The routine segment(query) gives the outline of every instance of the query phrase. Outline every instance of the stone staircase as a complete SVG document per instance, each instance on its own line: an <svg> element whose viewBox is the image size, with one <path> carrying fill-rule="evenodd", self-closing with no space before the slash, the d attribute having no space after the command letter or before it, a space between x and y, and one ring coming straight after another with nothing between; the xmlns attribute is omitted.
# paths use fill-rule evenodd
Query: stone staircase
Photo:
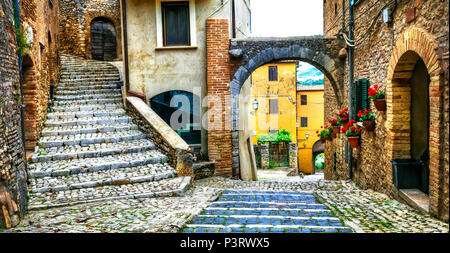
<svg viewBox="0 0 450 253"><path fill-rule="evenodd" d="M126 113L123 107L119 73L116 67L106 62L94 61L62 54L62 70L60 82L57 88L53 104L48 115L37 147L29 165L30 197L29 210L124 198L137 198L182 195L190 185L190 178L175 177L178 172L167 163L168 157L159 151Z"/></svg>
<svg viewBox="0 0 450 253"><path fill-rule="evenodd" d="M307 192L265 191L231 190L225 190L217 201L213 202L209 207L204 210L191 222L185 225L182 231L184 233L298 233L350 233L354 231L344 224L337 218L333 214L325 205L318 203L313 195Z"/></svg>

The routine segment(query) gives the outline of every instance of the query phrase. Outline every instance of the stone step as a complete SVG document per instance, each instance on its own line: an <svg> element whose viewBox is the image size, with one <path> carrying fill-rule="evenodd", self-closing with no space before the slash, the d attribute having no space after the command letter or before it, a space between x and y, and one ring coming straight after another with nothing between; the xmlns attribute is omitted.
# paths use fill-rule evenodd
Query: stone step
<svg viewBox="0 0 450 253"><path fill-rule="evenodd" d="M85 188L66 191L38 193L33 194L29 202L29 206L28 210L40 210L50 208L104 201L135 198L135 199L144 198L167 197L182 196L187 189L191 186L190 177L178 177L171 179L164 179L159 181L145 182L138 184L110 185L91 188Z"/></svg>
<svg viewBox="0 0 450 253"><path fill-rule="evenodd" d="M35 178L30 180L30 185L29 189L31 193L55 192L86 188L99 187L109 185L115 185L132 184L146 182L157 181L169 178L174 178L177 172L167 164L149 164L151 165L141 166L130 168L122 168L115 170L93 172L57 177L53 177Z"/></svg>
<svg viewBox="0 0 450 253"><path fill-rule="evenodd" d="M47 116L48 119L72 119L78 118L99 117L104 117L121 116L126 115L126 113L124 109L120 108L118 109L104 109L88 111L68 112L56 112L48 113Z"/></svg>
<svg viewBox="0 0 450 253"><path fill-rule="evenodd" d="M78 159L54 161L39 163L33 163L29 165L29 170L28 172L29 178L39 178L51 176L65 176L90 172L112 170L123 168L141 166L149 164L166 163L168 160L167 156L156 150L150 150L145 152L116 155L113 155L101 157Z"/></svg>
<svg viewBox="0 0 450 253"><path fill-rule="evenodd" d="M87 75L83 76L78 76L77 78L71 79L61 79L59 83L61 84L68 83L86 83L103 81L106 82L118 82L120 81L120 77L118 75L114 77L107 77L90 75Z"/></svg>
<svg viewBox="0 0 450 253"><path fill-rule="evenodd" d="M243 226L238 224L233 224L228 226L220 225L190 225L189 223L183 231L183 233L248 233L312 233L353 233L352 229L345 227L327 227L313 226L285 225L273 226L251 225L247 225Z"/></svg>
<svg viewBox="0 0 450 253"><path fill-rule="evenodd" d="M77 79L81 77L92 77L92 76L101 78L110 77L120 77L120 75L117 71L114 73L99 73L96 71L91 72L93 73L85 74L84 75L82 74L80 75L81 71L80 73L76 73L68 72L61 73L60 77L62 77L59 79Z"/></svg>
<svg viewBox="0 0 450 253"><path fill-rule="evenodd" d="M146 134L144 134L138 130L132 130L130 131L111 132L103 133L77 134L78 135L53 136L47 136L40 139L38 143L39 147L48 148L55 147L72 146L79 145L83 147L88 146L92 144L111 143L117 143L123 141L128 141L137 140L141 139L146 138Z"/></svg>
<svg viewBox="0 0 450 253"><path fill-rule="evenodd" d="M123 99L120 97L116 98L107 98L91 99L87 99L72 101L56 101L54 102L56 106L72 105L83 104L88 104L92 105L103 104L118 103L122 102Z"/></svg>
<svg viewBox="0 0 450 253"><path fill-rule="evenodd" d="M101 94L110 94L112 93L119 94L121 93L121 89L114 88L116 89L101 89L81 90L58 90L57 93L58 96L62 95L63 96L74 96L85 95L94 94L92 95Z"/></svg>
<svg viewBox="0 0 450 253"><path fill-rule="evenodd" d="M156 147L154 143L147 139L137 139L139 140L124 141L113 143L109 143L91 144L87 146L76 145L72 146L66 146L47 148L40 147L31 158L32 163L67 160L74 159L80 159L98 157L102 157L112 155L135 153L142 152L155 149Z"/></svg>
<svg viewBox="0 0 450 253"><path fill-rule="evenodd" d="M59 96L55 96L55 101L62 101L60 102L68 101L85 100L89 100L87 99L94 101L98 99L115 98L121 98L123 94L119 93L108 93L106 94L92 94L88 95L68 96L63 95Z"/></svg>
<svg viewBox="0 0 450 253"><path fill-rule="evenodd" d="M92 81L80 80L68 82L61 82L59 83L59 87L73 87L90 86L114 84L120 83L120 80L118 79L116 80L100 80Z"/></svg>
<svg viewBox="0 0 450 253"><path fill-rule="evenodd" d="M113 109L118 109L123 108L123 103L121 102L119 103L111 103L101 104L81 105L74 105L54 106L52 107L52 111L55 112L69 112L90 111L94 110Z"/></svg>
<svg viewBox="0 0 450 253"><path fill-rule="evenodd" d="M95 117L89 118L67 119L60 119L52 120L54 119L49 119L43 124L47 127L56 127L73 126L92 125L96 124L101 125L112 124L116 123L119 124L126 123L130 123L132 122L132 118L128 116L119 116L117 117Z"/></svg>
<svg viewBox="0 0 450 253"><path fill-rule="evenodd" d="M43 137L48 136L58 136L73 135L82 134L99 133L116 132L134 130L138 130L138 126L134 124L130 123L125 123L121 124L113 124L95 125L97 124L89 125L82 125L62 127L50 127L44 128L41 134Z"/></svg>
<svg viewBox="0 0 450 253"><path fill-rule="evenodd" d="M117 89L120 87L116 84L106 84L102 85L92 85L80 86L76 86L72 87L72 86L63 87L58 85L57 92L62 91L75 91L94 90L113 89Z"/></svg>
<svg viewBox="0 0 450 253"><path fill-rule="evenodd" d="M327 208L323 204L319 204L303 202L296 203L280 202L252 202L232 201L218 201L213 203L210 207L225 208L253 208L251 209L260 208L272 208L270 207L284 208L303 209L312 210L316 209L321 210L326 210Z"/></svg>
<svg viewBox="0 0 450 253"><path fill-rule="evenodd" d="M200 214L203 215L228 216L236 215L271 216L280 216L309 217L333 217L332 213L328 210L318 209L298 209L290 208L286 209L280 208L217 208L211 207L206 209Z"/></svg>
<svg viewBox="0 0 450 253"><path fill-rule="evenodd" d="M77 72L75 71L81 72L85 72L89 71L99 73L103 73L106 71L118 71L116 67L111 65L104 65L100 66L92 65L69 65L71 66L62 67L61 71L63 72L61 73Z"/></svg>

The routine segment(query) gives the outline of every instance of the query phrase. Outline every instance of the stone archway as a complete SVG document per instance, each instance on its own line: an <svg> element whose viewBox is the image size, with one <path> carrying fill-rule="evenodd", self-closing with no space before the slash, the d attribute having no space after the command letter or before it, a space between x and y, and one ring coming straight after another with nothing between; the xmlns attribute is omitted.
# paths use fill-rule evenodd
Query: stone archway
<svg viewBox="0 0 450 253"><path fill-rule="evenodd" d="M92 59L97 60L107 61L111 61L117 58L117 38L116 27L114 23L110 19L103 17L95 17L91 22L89 27L90 31L90 47Z"/></svg>
<svg viewBox="0 0 450 253"><path fill-rule="evenodd" d="M443 72L441 70L441 63L438 58L434 41L430 35L416 28L412 28L405 31L396 42L389 64L386 91L386 102L387 106L386 117L387 138L386 139L386 149L388 156L388 161L395 159L404 159L411 158L411 131L410 127L411 115L411 80L415 70L416 63L422 59L430 77L429 84L429 152L430 159L429 164L430 175L429 176L429 191L430 213L437 215L442 214L442 189L438 185L444 185L442 181L443 179L442 152L442 118L443 112L442 99L444 80L441 76ZM386 176L389 182L393 183L391 169L388 169ZM391 164L385 166L391 168ZM448 205L446 211L448 216Z"/></svg>
<svg viewBox="0 0 450 253"><path fill-rule="evenodd" d="M262 65L276 61L287 60L297 60L307 62L323 72L333 88L338 106L342 106L344 94L343 82L344 74L344 63L343 59L339 58L339 50L343 48L342 42L336 38L316 36L316 37L276 38L259 38L236 40L232 40L230 46L230 54L235 58L241 59L240 63L232 78L229 88L231 95L231 99L230 103L231 109L232 149L232 166L234 176L241 175L240 167L240 146L245 147L246 145L241 144L246 142L242 140L243 134L239 125L239 118L240 104L239 99L242 87L253 71ZM251 164L247 164L243 167L251 167Z"/></svg>

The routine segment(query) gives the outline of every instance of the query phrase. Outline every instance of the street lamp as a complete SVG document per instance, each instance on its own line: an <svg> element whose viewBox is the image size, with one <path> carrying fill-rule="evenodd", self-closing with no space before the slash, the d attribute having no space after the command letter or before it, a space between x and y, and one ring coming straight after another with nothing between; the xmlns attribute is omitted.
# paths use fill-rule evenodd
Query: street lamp
<svg viewBox="0 0 450 253"><path fill-rule="evenodd" d="M259 103L257 99L254 99L253 104L252 102L253 106L253 109L256 110L258 109L259 105Z"/></svg>

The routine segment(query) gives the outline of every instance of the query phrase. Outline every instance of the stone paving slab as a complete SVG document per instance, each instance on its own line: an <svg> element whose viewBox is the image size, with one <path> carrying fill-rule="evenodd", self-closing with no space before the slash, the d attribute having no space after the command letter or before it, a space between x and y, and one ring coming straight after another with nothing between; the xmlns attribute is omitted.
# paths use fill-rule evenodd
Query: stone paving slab
<svg viewBox="0 0 450 253"><path fill-rule="evenodd" d="M247 190L274 191L281 188L299 191L306 188L314 191L313 196L324 205L328 206L328 212L332 212L336 218L340 219L355 232L397 233L402 230L409 233L417 233L421 231L425 233L448 233L448 224L433 218L426 214L418 213L414 210L389 198L385 195L368 190L359 189L351 182L334 182L320 180L308 183L309 175L304 178L297 178L297 182L280 180L277 185L274 181L246 182L219 177L198 180L183 196L177 197L150 198L109 200L41 210L30 211L18 227L2 231L11 233L22 232L56 232L60 233L69 232L81 233L102 232L145 232L149 233L158 232L178 232L182 230L186 232L216 233L312 233L327 232L317 228L297 227L282 227L278 226L270 227L212 227L190 228L187 225L213 204L225 190ZM380 223L379 219L384 220L384 210L389 213L396 222L392 224L399 228L393 230L388 223ZM368 223L364 227L371 225L379 229L373 231L369 229L365 230L356 225L357 221ZM351 230L329 229L329 232L347 233ZM369 219L364 213L372 214L375 219ZM332 206L337 202L341 203L337 206L341 213ZM355 207L355 214L350 210ZM308 187L301 185L306 182ZM347 224L348 220L355 223ZM349 190L335 190L341 188ZM374 210L379 208L380 212ZM344 207L348 208L347 212Z"/></svg>

